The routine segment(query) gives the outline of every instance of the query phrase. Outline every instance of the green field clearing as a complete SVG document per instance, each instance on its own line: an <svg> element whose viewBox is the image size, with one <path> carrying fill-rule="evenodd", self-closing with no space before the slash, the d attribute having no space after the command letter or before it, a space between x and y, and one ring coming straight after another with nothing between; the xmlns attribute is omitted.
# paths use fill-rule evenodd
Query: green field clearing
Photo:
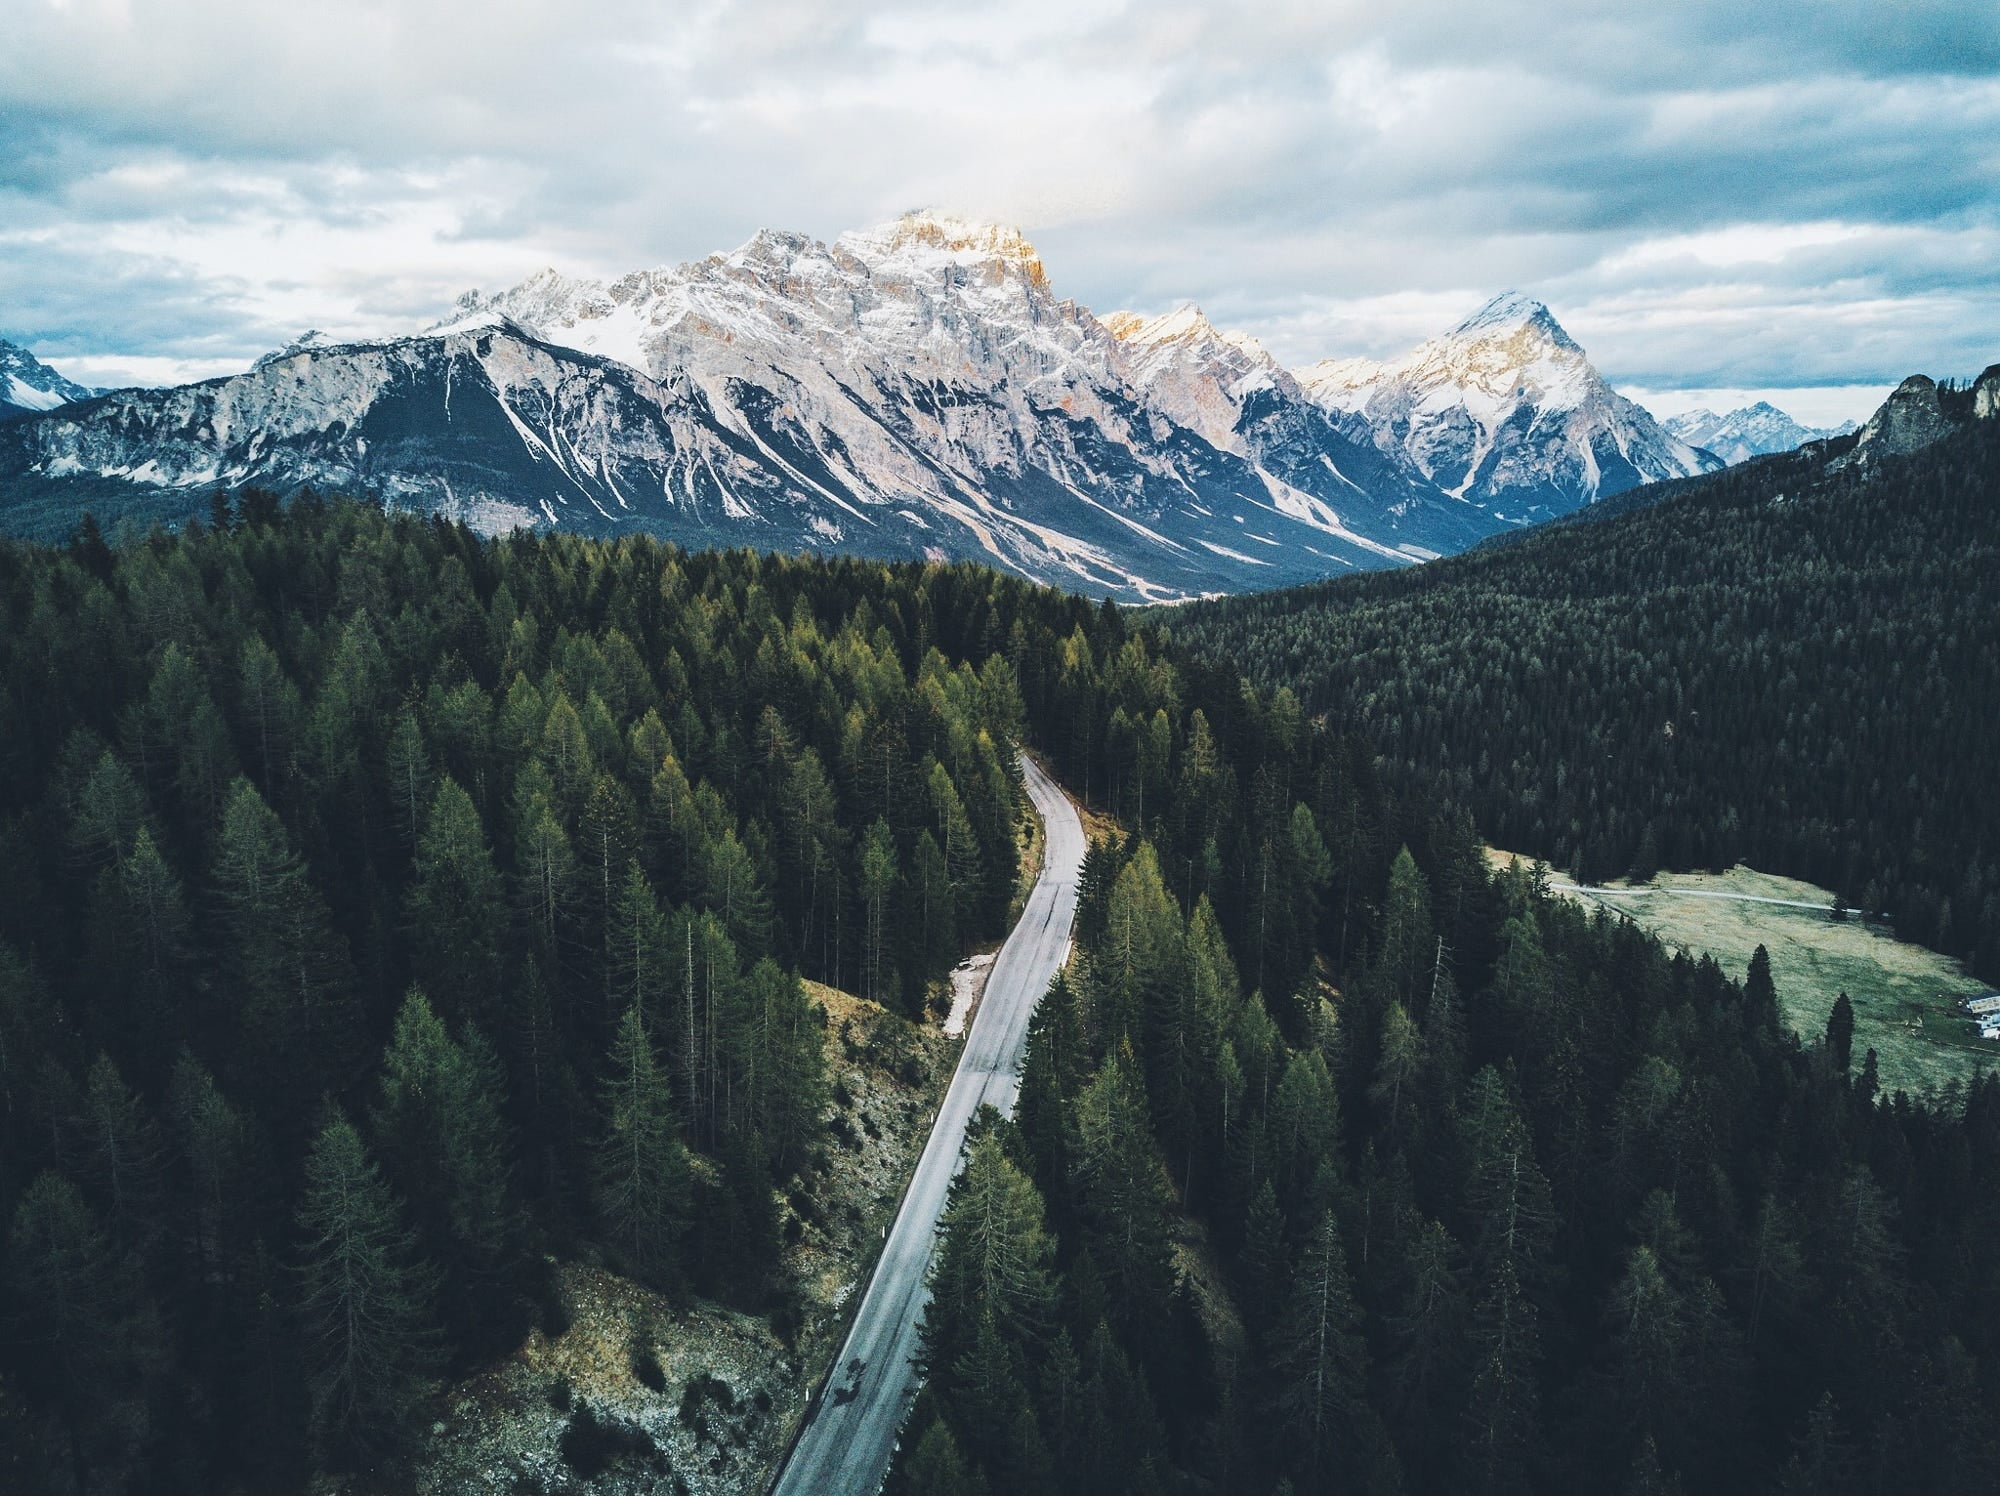
<svg viewBox="0 0 2000 1496"><path fill-rule="evenodd" d="M1964 973L1958 962L1923 947L1896 940L1885 928L1853 918L1837 922L1826 912L1834 897L1828 889L1739 866L1724 874L1660 874L1644 886L1618 883L1585 892L1566 887L1568 879L1551 875L1551 891L1625 914L1668 945L1713 955L1734 979L1742 980L1757 944L1766 945L1783 1013L1806 1040L1820 1037L1837 994L1846 991L1856 1012L1855 1066L1868 1048L1876 1049L1884 1092L1902 1088L1916 1094L2000 1065L2000 1043L1985 1043L1956 1004L1961 997L1991 990ZM1688 897L1688 893L1733 895L1803 902L1816 907L1797 908L1710 897ZM1498 864L1515 855L1494 850L1489 855Z"/></svg>

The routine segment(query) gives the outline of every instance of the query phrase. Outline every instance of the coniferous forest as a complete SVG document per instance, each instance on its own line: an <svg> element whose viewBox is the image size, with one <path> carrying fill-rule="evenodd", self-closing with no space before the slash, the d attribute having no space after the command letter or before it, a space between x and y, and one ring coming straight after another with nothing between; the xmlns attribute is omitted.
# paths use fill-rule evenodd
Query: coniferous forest
<svg viewBox="0 0 2000 1496"><path fill-rule="evenodd" d="M1931 448L1828 474L1823 454L1782 454L1679 486L1678 497L1610 522L1555 525L1433 566L1191 606L1166 615L1182 643L1234 661L1266 685L1292 687L1309 714L1368 737L1399 788L1469 807L1494 844L1547 859L1588 879L1744 863L1832 887L1850 906L1890 914L1902 936L1963 959L1986 980L2000 982L2000 628L2000 421L1975 420Z"/></svg>
<svg viewBox="0 0 2000 1496"><path fill-rule="evenodd" d="M59 1489L292 1490L310 1469L374 1463L401 1445L423 1380L512 1348L533 1318L555 1316L542 1263L584 1251L656 1287L769 1307L779 1224L772 1185L810 1166L825 1103L820 1016L799 987L802 973L914 1010L964 947L1002 932L1015 882L1021 685L999 654L1015 626L1051 630L1090 611L968 570L900 573L547 538L483 544L464 531L364 508L251 496L184 533L113 553L87 524L65 552L0 547L0 1185L7 1227L0 1447Z"/></svg>
<svg viewBox="0 0 2000 1496"><path fill-rule="evenodd" d="M562 1332L545 1260L589 1254L647 1283L779 1313L777 1188L812 1171L826 1088L807 976L919 1010L929 979L1005 924L1018 866L1015 740L1122 824L1086 861L1075 965L1037 1010L1017 1119L979 1126L943 1228L923 1346L929 1372L891 1482L898 1492L1978 1492L2000 1483L1987 1414L2000 1392L2000 1078L1924 1101L1878 1095L1871 1056L1787 1034L1763 963L1745 983L1487 868L1473 822L1346 723L1322 724L1122 613L967 567L804 561L530 535L496 541L367 507L247 496L205 524L110 551L87 525L64 550L0 546L0 1266L0 1451L25 1490L295 1491L317 1470L394 1469L434 1378L506 1351L532 1322Z"/></svg>

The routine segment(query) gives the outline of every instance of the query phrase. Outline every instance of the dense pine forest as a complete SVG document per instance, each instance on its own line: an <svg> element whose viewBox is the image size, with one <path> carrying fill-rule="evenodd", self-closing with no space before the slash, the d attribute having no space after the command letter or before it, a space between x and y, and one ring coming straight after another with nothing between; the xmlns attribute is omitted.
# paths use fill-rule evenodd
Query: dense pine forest
<svg viewBox="0 0 2000 1496"><path fill-rule="evenodd" d="M1544 858L1587 879L1746 863L1831 887L1850 905L1890 913L1903 936L1966 960L1979 975L2000 982L2000 609L2000 421L1980 420L1925 451L1832 473L1813 455L1770 457L1688 485L1670 501L1602 523L1571 523L1418 569L1194 606L1166 615L1181 643L1236 662L1269 688L1290 687L1311 716L1368 737L1399 790L1469 807L1494 843Z"/></svg>
<svg viewBox="0 0 2000 1496"><path fill-rule="evenodd" d="M289 1490L311 1470L377 1464L401 1447L424 1379L512 1348L533 1318L559 1328L542 1263L584 1253L669 1292L702 1291L783 1317L774 1183L811 1172L825 1104L820 1017L798 985L804 973L918 1012L932 978L1004 926L1016 881L1022 686L1001 652L1039 661L1092 610L976 571L812 564L526 536L486 545L464 531L365 508L249 497L202 525L114 552L86 525L66 551L0 546L0 1217L6 1224L0 1484L15 1490Z"/></svg>
<svg viewBox="0 0 2000 1496"><path fill-rule="evenodd" d="M1089 774L1132 829L1092 847L1079 914L1080 961L1037 1011L1016 1122L986 1116L945 1216L924 1343L930 1379L911 1417L891 1489L901 1496L1172 1492L1977 1492L2000 1482L1990 1411L2000 1390L2000 1316L1989 1290L2000 1267L2000 1077L1924 1102L1885 1096L1839 1016L1808 1046L1785 1031L1762 953L1743 985L1619 922L1548 897L1536 872L1489 872L1469 820L1378 775L1372 744L1308 725L1287 692L1265 697L1150 642L1151 669L1114 676L1048 743L1073 784Z"/></svg>
<svg viewBox="0 0 2000 1496"><path fill-rule="evenodd" d="M0 1316L0 1471L26 1491L296 1491L318 1470L394 1469L435 1378L507 1350L531 1323L564 1332L545 1261L587 1256L674 1293L705 1293L780 1318L778 1189L810 1188L827 1093L809 976L916 1010L950 961L1003 929L1018 870L1016 740L1127 829L1093 845L1079 911L1077 963L1037 1011L1017 1121L980 1126L946 1219L923 1341L931 1378L904 1433L898 1492L1990 1491L2000 1479L1986 1414L2000 1393L2000 1079L1925 1101L1883 1096L1839 1028L1805 1046L1784 1031L1761 963L1746 984L1486 868L1472 820L1381 762L1376 745L1181 649L1125 614L966 567L803 561L526 535L499 541L370 508L248 496L199 525L113 552L86 525L65 550L0 547Z"/></svg>

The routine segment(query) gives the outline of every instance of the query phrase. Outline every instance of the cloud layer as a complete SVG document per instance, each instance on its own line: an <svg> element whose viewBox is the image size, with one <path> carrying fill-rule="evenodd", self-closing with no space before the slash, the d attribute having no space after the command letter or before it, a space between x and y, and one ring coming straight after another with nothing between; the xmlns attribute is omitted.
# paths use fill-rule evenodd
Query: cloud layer
<svg viewBox="0 0 2000 1496"><path fill-rule="evenodd" d="M1061 290L1102 311L1199 300L1217 321L1259 334L1285 359L1399 351L1505 286L1545 298L1614 380L1655 391L1856 387L1856 403L1912 369L1963 377L2000 357L2000 33L1989 0L1727 4L1693 0L1454 4L1273 0L1261 5L1083 0L891 5L790 0L322 3L309 7L208 0L0 0L0 327L85 379L222 373L313 325L341 335L402 330L429 318L462 288L509 284L543 263L601 274L726 250L763 225L831 235L925 203L1024 226Z"/></svg>

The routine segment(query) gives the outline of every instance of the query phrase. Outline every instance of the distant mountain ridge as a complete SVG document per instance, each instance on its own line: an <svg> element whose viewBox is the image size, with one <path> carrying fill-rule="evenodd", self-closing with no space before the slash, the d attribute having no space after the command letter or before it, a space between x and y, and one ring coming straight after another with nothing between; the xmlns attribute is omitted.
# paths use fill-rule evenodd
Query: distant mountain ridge
<svg viewBox="0 0 2000 1496"><path fill-rule="evenodd" d="M1662 423L1666 429L1692 446L1708 450L1728 464L1735 465L1753 457L1792 450L1808 442L1846 435L1858 428L1850 421L1831 428L1808 427L1768 402L1760 401L1720 415L1703 408L1668 417Z"/></svg>
<svg viewBox="0 0 2000 1496"><path fill-rule="evenodd" d="M90 398L96 391L66 379L22 347L0 337L0 421L46 412L74 402Z"/></svg>
<svg viewBox="0 0 2000 1496"><path fill-rule="evenodd" d="M763 230L734 252L600 281L545 270L498 294L466 293L443 319L403 337L341 344L309 333L237 376L169 390L125 390L11 423L0 437L0 526L57 533L85 507L147 520L200 511L213 487L316 485L463 519L486 531L530 525L612 534L639 528L687 543L983 561L1034 579L1139 602L1247 590L1429 559L1640 484L1716 465L1611 389L1543 304L1510 292L1397 364L1333 360L1295 373L1250 337L1218 329L1196 308L1099 316L1056 293L1036 250L1017 230L926 212L827 241Z"/></svg>

